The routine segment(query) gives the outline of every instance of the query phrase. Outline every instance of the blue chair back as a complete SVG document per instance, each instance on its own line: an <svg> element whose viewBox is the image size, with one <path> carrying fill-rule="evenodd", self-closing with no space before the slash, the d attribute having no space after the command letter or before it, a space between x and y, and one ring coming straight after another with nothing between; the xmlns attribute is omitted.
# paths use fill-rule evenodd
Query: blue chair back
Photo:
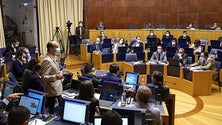
<svg viewBox="0 0 222 125"><path fill-rule="evenodd" d="M219 47L221 42L222 41L216 40L210 40L212 48L213 47Z"/></svg>
<svg viewBox="0 0 222 125"><path fill-rule="evenodd" d="M111 53L105 53L107 54L102 54L102 63L114 62L113 61L113 54Z"/></svg>
<svg viewBox="0 0 222 125"><path fill-rule="evenodd" d="M123 47L118 47L118 53L126 53L128 48L125 46Z"/></svg>
<svg viewBox="0 0 222 125"><path fill-rule="evenodd" d="M135 53L127 53L125 59L126 63L127 62L137 61L137 54Z"/></svg>
<svg viewBox="0 0 222 125"><path fill-rule="evenodd" d="M90 39L82 39L82 44L90 44Z"/></svg>
<svg viewBox="0 0 222 125"><path fill-rule="evenodd" d="M184 52L188 55L193 55L194 49L192 48L184 48Z"/></svg>
<svg viewBox="0 0 222 125"><path fill-rule="evenodd" d="M137 25L133 24L130 24L129 27L129 29L137 29Z"/></svg>
<svg viewBox="0 0 222 125"><path fill-rule="evenodd" d="M103 41L103 45L111 45L111 39L104 39Z"/></svg>
<svg viewBox="0 0 222 125"><path fill-rule="evenodd" d="M221 68L221 64L222 62L216 61L215 62L215 68L217 72L219 72Z"/></svg>
<svg viewBox="0 0 222 125"><path fill-rule="evenodd" d="M137 57L137 60L145 60L145 53L143 52L138 52L136 53Z"/></svg>
<svg viewBox="0 0 222 125"><path fill-rule="evenodd" d="M181 29L182 26L180 25L173 25L173 29Z"/></svg>
<svg viewBox="0 0 222 125"><path fill-rule="evenodd" d="M126 53L117 53L116 59L117 58L116 60L119 61L125 61Z"/></svg>

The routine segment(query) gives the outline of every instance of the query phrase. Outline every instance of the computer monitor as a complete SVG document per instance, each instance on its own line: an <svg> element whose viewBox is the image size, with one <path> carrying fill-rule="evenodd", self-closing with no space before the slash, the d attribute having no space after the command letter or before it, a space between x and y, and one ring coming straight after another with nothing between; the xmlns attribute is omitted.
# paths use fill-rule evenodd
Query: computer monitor
<svg viewBox="0 0 222 125"><path fill-rule="evenodd" d="M126 72L125 78L125 82L128 84L137 85L139 78L139 74L138 73L130 72Z"/></svg>
<svg viewBox="0 0 222 125"><path fill-rule="evenodd" d="M109 81L104 81L106 80L102 81L103 90L104 89L108 90L112 90L116 91L116 92L117 95L115 96L120 97L121 96L123 91L123 87L122 83L118 82L120 83Z"/></svg>
<svg viewBox="0 0 222 125"><path fill-rule="evenodd" d="M19 106L23 106L28 108L29 109L31 114L36 115L38 107L40 100L35 98L25 96L21 96L19 103Z"/></svg>
<svg viewBox="0 0 222 125"><path fill-rule="evenodd" d="M101 125L102 117L98 116L99 117L95 117L94 120L94 125ZM122 125L128 125L128 117L122 116Z"/></svg>
<svg viewBox="0 0 222 125"><path fill-rule="evenodd" d="M14 93L15 84L14 86L13 82L7 81L5 81L4 84L2 92L2 98L4 98L9 95L13 93Z"/></svg>
<svg viewBox="0 0 222 125"><path fill-rule="evenodd" d="M35 98L40 100L37 111L38 113L42 113L44 105L45 95L46 95L48 94L40 91L39 91L31 89L28 89L28 96L31 97Z"/></svg>
<svg viewBox="0 0 222 125"><path fill-rule="evenodd" d="M65 101L64 106L63 119L64 121L68 121L70 122L83 124L88 122L88 117L89 119L88 112L88 106L90 103L89 101L85 101L76 99L64 99Z"/></svg>
<svg viewBox="0 0 222 125"><path fill-rule="evenodd" d="M129 117L128 118L128 125L143 125L145 118L146 109L138 108L132 108L122 107L116 106L111 108L113 109L113 110L117 112L121 115Z"/></svg>

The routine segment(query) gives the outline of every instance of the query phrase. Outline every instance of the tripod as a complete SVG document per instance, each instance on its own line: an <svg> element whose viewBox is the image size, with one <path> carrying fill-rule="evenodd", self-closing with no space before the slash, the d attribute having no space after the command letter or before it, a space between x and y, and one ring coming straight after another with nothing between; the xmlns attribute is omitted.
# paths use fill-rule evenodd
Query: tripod
<svg viewBox="0 0 222 125"><path fill-rule="evenodd" d="M56 30L53 36L52 41L56 38L59 43L60 49L61 54L64 54L64 47L62 41L62 34L60 30L59 31L59 27L56 27Z"/></svg>

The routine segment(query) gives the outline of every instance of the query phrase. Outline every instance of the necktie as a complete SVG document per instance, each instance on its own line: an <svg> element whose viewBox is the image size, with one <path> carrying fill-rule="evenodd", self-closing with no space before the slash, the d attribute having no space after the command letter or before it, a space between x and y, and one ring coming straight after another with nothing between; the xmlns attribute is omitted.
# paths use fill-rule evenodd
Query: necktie
<svg viewBox="0 0 222 125"><path fill-rule="evenodd" d="M160 57L160 52L158 55L158 60L160 61L161 60Z"/></svg>

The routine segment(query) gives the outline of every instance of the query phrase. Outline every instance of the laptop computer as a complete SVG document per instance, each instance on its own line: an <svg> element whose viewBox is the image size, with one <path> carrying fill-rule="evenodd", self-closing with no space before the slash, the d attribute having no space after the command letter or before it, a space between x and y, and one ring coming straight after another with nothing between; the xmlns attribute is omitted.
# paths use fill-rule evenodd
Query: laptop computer
<svg viewBox="0 0 222 125"><path fill-rule="evenodd" d="M23 106L29 109L31 114L30 116L31 120L33 118L37 115L39 114L37 113L38 107L40 100L36 98L25 96L21 96L19 103L19 106Z"/></svg>
<svg viewBox="0 0 222 125"><path fill-rule="evenodd" d="M95 72L95 76L99 77L104 76L106 75L108 71L106 70L96 70Z"/></svg>
<svg viewBox="0 0 222 125"><path fill-rule="evenodd" d="M100 106L105 107L110 107L115 101L117 92L113 90L102 89L101 92L100 96L99 101Z"/></svg>
<svg viewBox="0 0 222 125"><path fill-rule="evenodd" d="M63 94L69 96L70 97L75 96L79 94L79 89L78 91L79 87L80 83L81 85L81 81L80 80L76 80L72 79L71 88L64 91L63 90Z"/></svg>
<svg viewBox="0 0 222 125"><path fill-rule="evenodd" d="M2 97L0 98L4 98L9 95L15 92L14 91L15 86L12 82L8 81L5 81L4 84L2 92Z"/></svg>
<svg viewBox="0 0 222 125"><path fill-rule="evenodd" d="M168 58L169 66L180 67L180 63L179 60L170 58L169 60Z"/></svg>
<svg viewBox="0 0 222 125"><path fill-rule="evenodd" d="M98 116L94 118L94 125L101 125L102 117L100 116ZM126 116L122 116L122 125L128 125L128 117Z"/></svg>
<svg viewBox="0 0 222 125"><path fill-rule="evenodd" d="M136 86L138 85L139 75L138 73L130 72L126 72L125 79L125 83L124 88L125 86L127 90L136 91Z"/></svg>

